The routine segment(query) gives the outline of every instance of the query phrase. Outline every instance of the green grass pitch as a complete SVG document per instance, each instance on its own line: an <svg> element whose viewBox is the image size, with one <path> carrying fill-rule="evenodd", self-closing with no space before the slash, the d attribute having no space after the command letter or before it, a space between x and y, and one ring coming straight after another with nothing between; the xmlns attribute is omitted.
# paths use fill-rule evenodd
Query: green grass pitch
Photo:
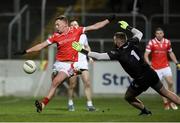
<svg viewBox="0 0 180 123"><path fill-rule="evenodd" d="M144 95L139 97L140 99L144 101L145 105L152 111L153 115L151 116L138 116L139 112L139 111L131 106L126 102L125 101L122 96L109 98L97 97L93 99L94 104L99 110L95 112L88 112L86 109L86 102L85 98L75 98L74 102L75 104L75 110L76 111L72 112L67 111L67 98L65 97L60 97L56 96L48 105L43 111L42 113L38 113L35 111L34 102L35 99L26 97L27 98L7 97L0 97L0 122L12 122L10 121L19 122L121 122L119 121L126 122L135 122L133 121L140 122L155 122L153 121L160 122L172 122L176 121L176 122L180 121L180 109L175 111L174 110L170 110L166 111L163 109L161 97L156 95L152 96L146 96Z"/></svg>

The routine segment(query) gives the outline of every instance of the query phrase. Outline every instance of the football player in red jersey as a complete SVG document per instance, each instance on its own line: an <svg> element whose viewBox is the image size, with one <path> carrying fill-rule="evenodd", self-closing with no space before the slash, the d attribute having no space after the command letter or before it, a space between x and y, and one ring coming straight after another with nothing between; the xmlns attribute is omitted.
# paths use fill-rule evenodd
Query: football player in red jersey
<svg viewBox="0 0 180 123"><path fill-rule="evenodd" d="M170 57L175 64L178 65L178 62L175 55L172 50L171 45L171 41L165 38L164 37L164 32L161 28L157 28L155 31L155 38L150 40L147 45L146 48L146 50L144 56L145 60L157 73L161 81L163 80L163 77L166 81L168 86L168 90L172 91L173 93L173 81L171 69L169 65L168 57L167 55L168 53ZM164 109L169 111L170 107L175 110L179 109L178 108L175 104L169 101L164 97L162 97L163 99L164 105ZM151 53L151 61L150 63L149 57Z"/></svg>
<svg viewBox="0 0 180 123"><path fill-rule="evenodd" d="M56 62L54 63L53 70L54 70L52 80L51 86L49 92L47 96L42 99L44 100L40 101L36 100L35 103L36 108L38 113L42 112L42 110L48 103L52 98L53 97L58 86L66 79L70 77L74 74L75 70L74 69L74 62L77 62L78 58L78 52L71 47L73 41L79 41L80 35L86 31L97 30L103 27L108 24L114 19L115 19L115 16L110 16L106 19L102 21L96 23L92 25L85 27L77 27L79 28L71 27L69 26L67 17L63 15L60 16L55 19L55 26L56 32L49 38L45 41L30 48L26 50L18 51L15 53L13 54L18 55L22 55L24 54L42 50L44 48L54 43L58 44L57 45Z"/></svg>

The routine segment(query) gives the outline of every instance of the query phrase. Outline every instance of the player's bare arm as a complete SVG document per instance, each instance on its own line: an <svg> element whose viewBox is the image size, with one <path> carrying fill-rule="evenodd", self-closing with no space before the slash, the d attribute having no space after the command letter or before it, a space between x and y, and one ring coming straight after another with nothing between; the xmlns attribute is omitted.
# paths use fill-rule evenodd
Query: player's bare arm
<svg viewBox="0 0 180 123"><path fill-rule="evenodd" d="M31 48L26 50L26 53L34 52L39 51L44 48L48 46L50 44L46 41L45 41L41 43L36 45Z"/></svg>
<svg viewBox="0 0 180 123"><path fill-rule="evenodd" d="M179 70L180 68L180 64L177 59L173 51L169 53L169 55L172 60L176 65Z"/></svg>
<svg viewBox="0 0 180 123"><path fill-rule="evenodd" d="M49 45L47 41L46 41L44 42L43 42L34 46L33 47L26 50L25 49L23 50L17 51L13 54L16 55L22 55L32 52L39 51L44 48L48 46Z"/></svg>
<svg viewBox="0 0 180 123"><path fill-rule="evenodd" d="M113 15L111 16L110 16L106 19L102 21L96 23L92 25L85 27L85 30L84 31L99 30L98 29L102 28L106 25L108 24L115 19L115 17L117 16Z"/></svg>
<svg viewBox="0 0 180 123"><path fill-rule="evenodd" d="M97 30L103 27L109 23L111 22L107 19L106 20L99 22L96 23L92 25L85 27L85 31Z"/></svg>

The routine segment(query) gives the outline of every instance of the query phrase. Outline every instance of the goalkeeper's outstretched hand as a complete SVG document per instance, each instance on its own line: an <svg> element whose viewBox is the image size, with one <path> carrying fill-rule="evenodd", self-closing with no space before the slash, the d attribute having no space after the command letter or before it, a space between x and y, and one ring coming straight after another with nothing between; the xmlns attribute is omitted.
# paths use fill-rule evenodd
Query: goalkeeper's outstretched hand
<svg viewBox="0 0 180 123"><path fill-rule="evenodd" d="M86 50L82 48L82 46L79 42L75 42L75 40L72 44L72 48L79 52L84 53L82 54L88 55L89 51Z"/></svg>
<svg viewBox="0 0 180 123"><path fill-rule="evenodd" d="M13 55L23 55L27 53L26 50L21 50L14 52Z"/></svg>
<svg viewBox="0 0 180 123"><path fill-rule="evenodd" d="M124 21L120 21L117 23L119 23L121 28L124 29L128 29L126 28L130 25L126 22Z"/></svg>
<svg viewBox="0 0 180 123"><path fill-rule="evenodd" d="M72 44L72 48L79 52L81 52L82 48L83 49L81 44L79 42L75 42L75 40Z"/></svg>

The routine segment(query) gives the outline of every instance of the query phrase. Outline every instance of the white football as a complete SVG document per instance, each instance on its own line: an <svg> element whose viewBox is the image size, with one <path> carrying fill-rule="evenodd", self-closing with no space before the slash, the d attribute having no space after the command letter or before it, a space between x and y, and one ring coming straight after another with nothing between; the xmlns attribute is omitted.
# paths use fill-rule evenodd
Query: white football
<svg viewBox="0 0 180 123"><path fill-rule="evenodd" d="M35 72L36 70L36 65L34 61L32 60L28 60L26 61L25 61L23 65L23 69L26 73L31 74Z"/></svg>

